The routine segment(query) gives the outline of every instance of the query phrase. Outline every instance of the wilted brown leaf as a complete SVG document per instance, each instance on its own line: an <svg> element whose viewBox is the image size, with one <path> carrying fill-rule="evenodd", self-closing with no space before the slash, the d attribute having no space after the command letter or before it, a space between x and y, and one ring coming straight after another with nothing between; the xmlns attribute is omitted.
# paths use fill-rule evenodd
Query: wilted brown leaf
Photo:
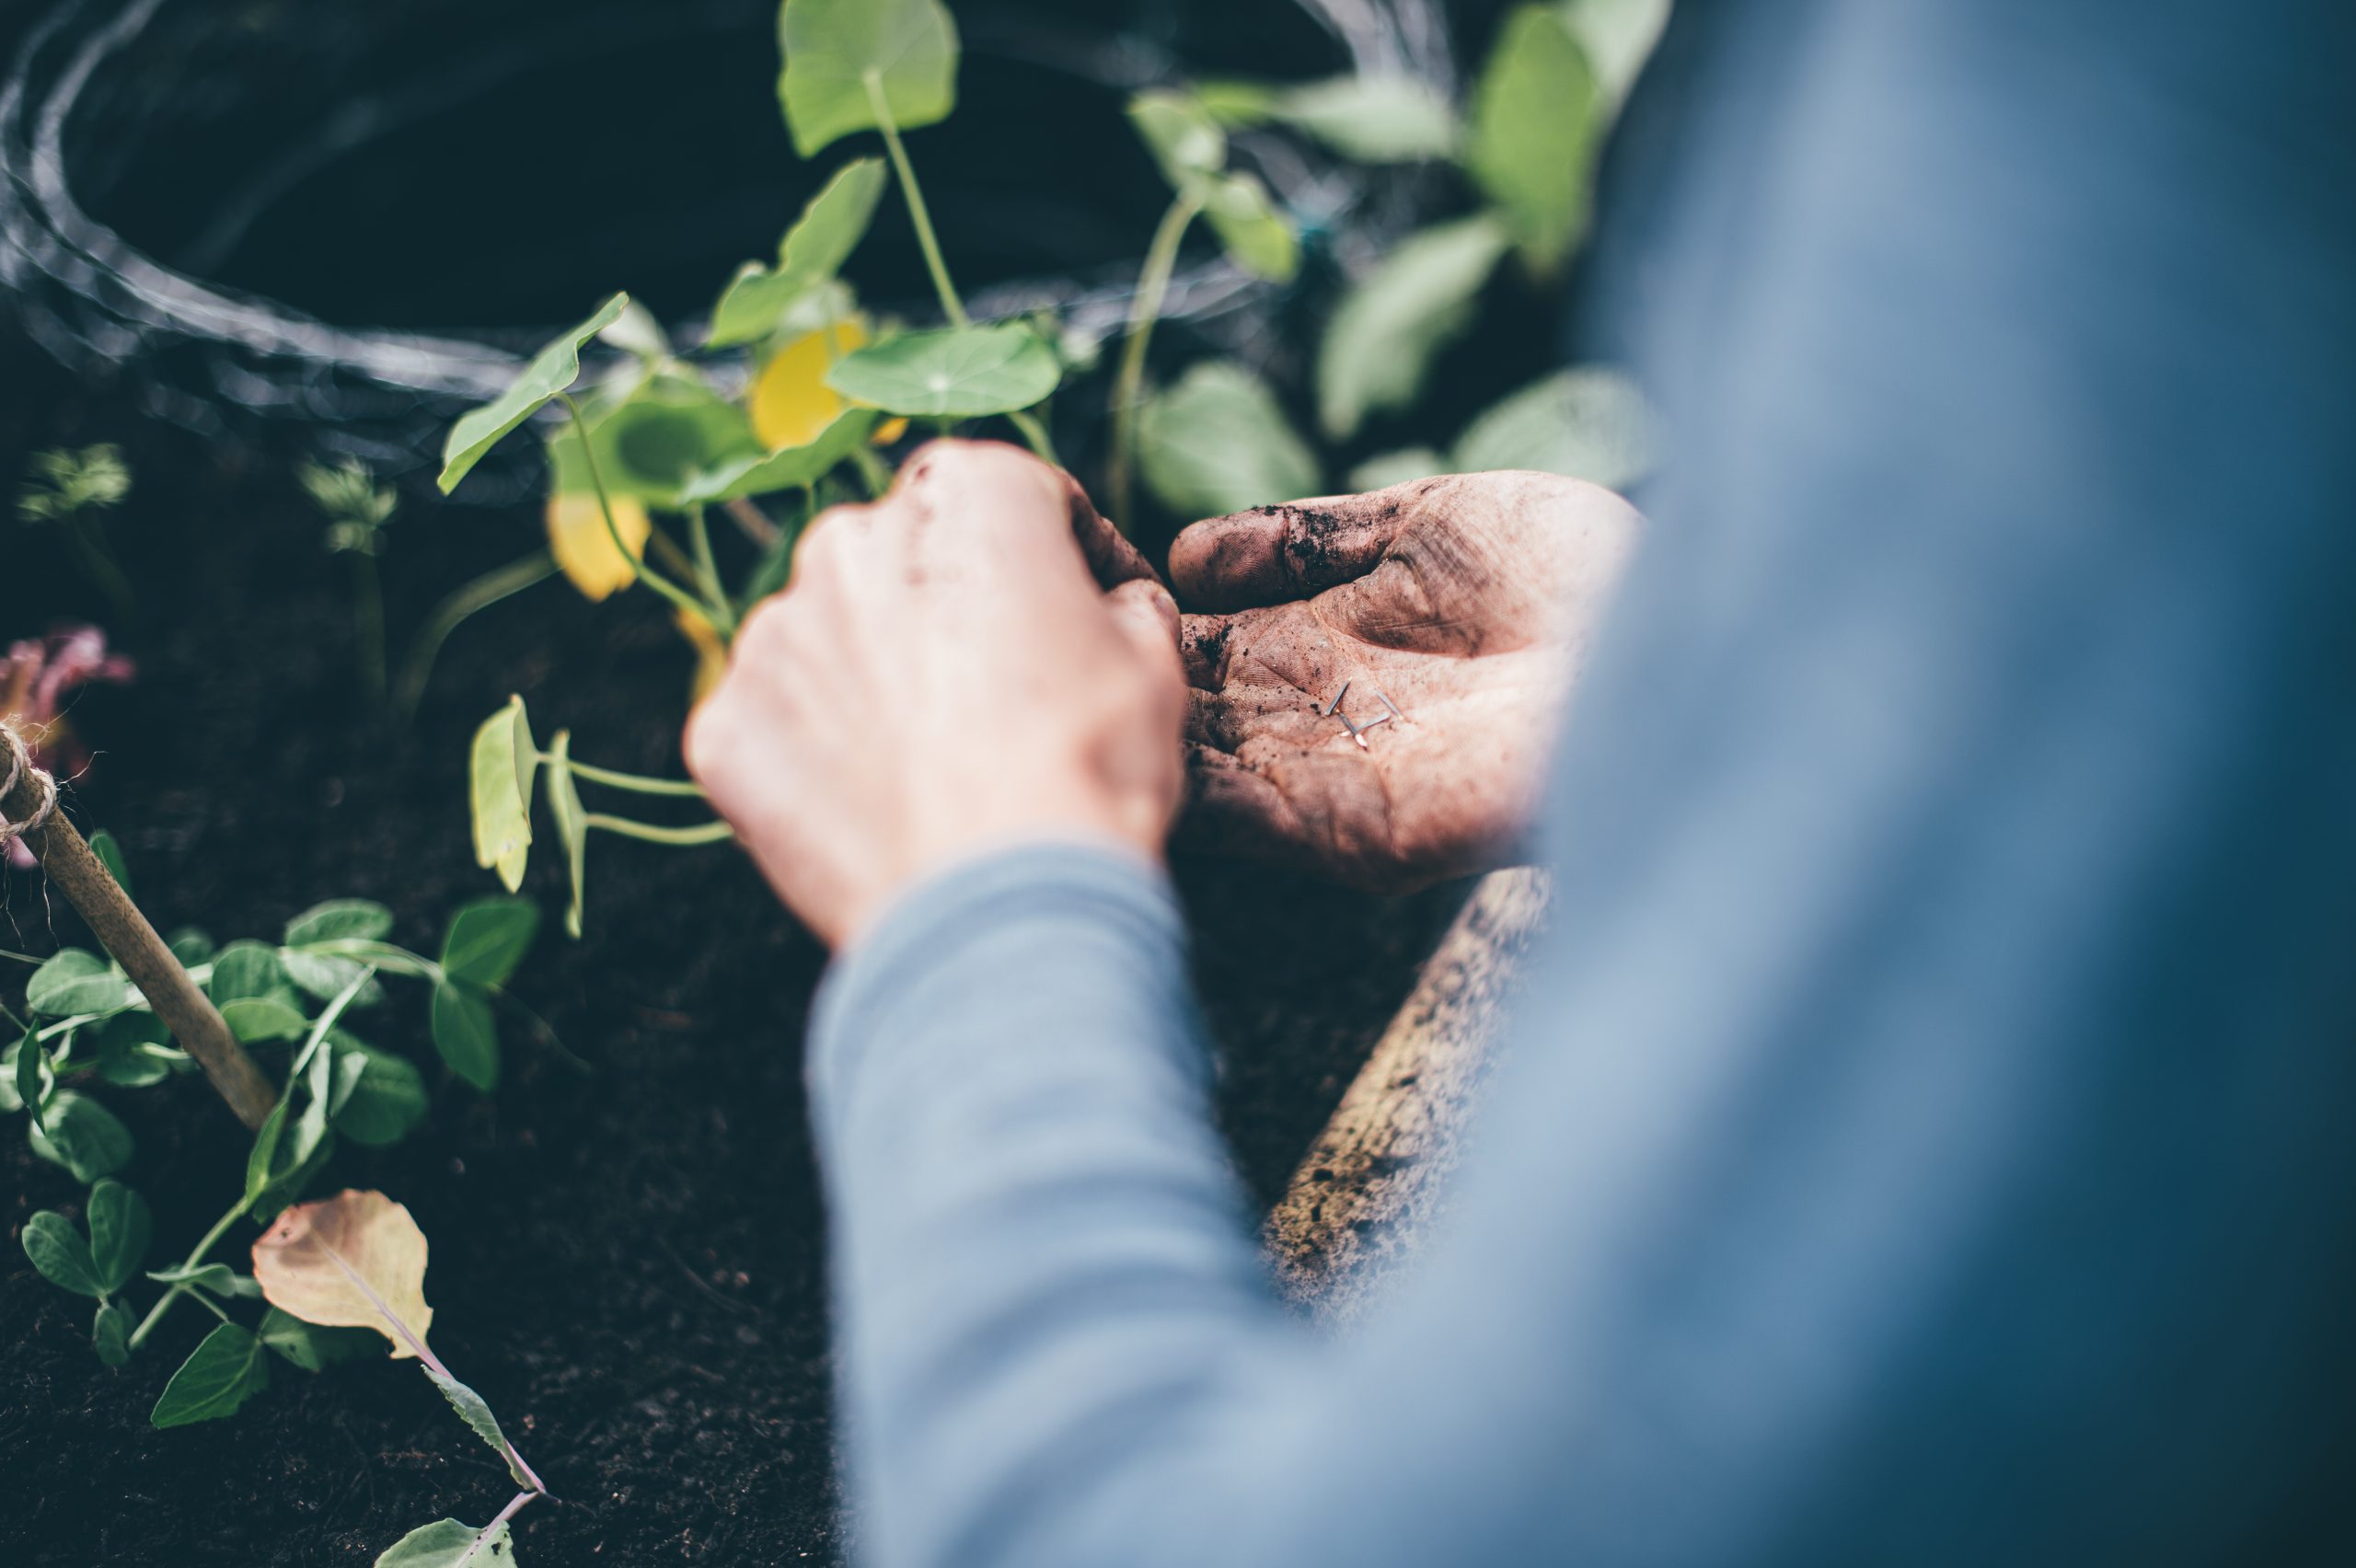
<svg viewBox="0 0 2356 1568"><path fill-rule="evenodd" d="M375 1329L392 1342L394 1358L422 1356L433 1314L422 1290L428 1252L426 1239L405 1207L375 1191L348 1190L326 1199L288 1207L252 1247L253 1274L268 1301L308 1324Z"/></svg>

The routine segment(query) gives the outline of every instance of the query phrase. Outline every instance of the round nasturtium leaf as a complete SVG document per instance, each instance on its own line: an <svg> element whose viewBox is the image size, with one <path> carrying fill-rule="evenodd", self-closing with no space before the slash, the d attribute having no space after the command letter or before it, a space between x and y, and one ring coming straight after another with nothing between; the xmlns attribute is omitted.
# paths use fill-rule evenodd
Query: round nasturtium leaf
<svg viewBox="0 0 2356 1568"><path fill-rule="evenodd" d="M906 334L847 355L833 368L826 384L851 399L901 415L930 418L976 418L1029 409L1055 392L1062 378L1063 365L1055 349L1025 324L1011 323Z"/></svg>
<svg viewBox="0 0 2356 1568"><path fill-rule="evenodd" d="M809 158L844 135L880 127L874 100L880 97L896 129L908 130L945 120L955 107L959 41L954 21L939 0L785 0L780 14L780 41L785 63L779 85L780 99L799 156Z"/></svg>

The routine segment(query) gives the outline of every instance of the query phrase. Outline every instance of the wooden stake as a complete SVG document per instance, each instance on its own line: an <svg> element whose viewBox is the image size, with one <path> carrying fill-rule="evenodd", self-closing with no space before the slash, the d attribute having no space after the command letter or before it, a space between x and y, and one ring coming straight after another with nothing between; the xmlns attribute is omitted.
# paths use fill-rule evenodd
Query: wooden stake
<svg viewBox="0 0 2356 1568"><path fill-rule="evenodd" d="M52 812L46 824L20 836L52 882L63 894L146 999L179 1043L195 1058L228 1105L248 1129L259 1130L275 1105L278 1093L214 1006L62 812ZM54 785L27 763L0 803L0 817L13 823L31 820ZM7 735L0 735L0 778L7 776Z"/></svg>

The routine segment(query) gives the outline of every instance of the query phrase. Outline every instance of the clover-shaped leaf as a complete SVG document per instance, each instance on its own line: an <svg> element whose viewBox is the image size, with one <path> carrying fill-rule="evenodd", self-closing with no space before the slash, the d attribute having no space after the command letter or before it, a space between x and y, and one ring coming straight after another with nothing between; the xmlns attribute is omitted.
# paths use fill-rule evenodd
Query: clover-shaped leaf
<svg viewBox="0 0 2356 1568"><path fill-rule="evenodd" d="M975 418L1029 409L1053 393L1062 379L1062 363L1055 349L1025 324L999 324L910 333L858 350L837 362L826 383L848 398L896 414L934 418Z"/></svg>
<svg viewBox="0 0 2356 1568"><path fill-rule="evenodd" d="M588 318L543 348L502 395L491 402L469 412L456 422L445 443L445 464L437 484L444 494L450 493L501 439L568 390L580 375L579 355L582 346L618 320L629 302L627 294L615 294Z"/></svg>
<svg viewBox="0 0 2356 1568"><path fill-rule="evenodd" d="M948 117L955 107L959 41L954 21L939 0L785 0L780 14L780 39L784 63L778 93L799 156L809 158L846 134L878 128L877 98L898 130L931 125Z"/></svg>

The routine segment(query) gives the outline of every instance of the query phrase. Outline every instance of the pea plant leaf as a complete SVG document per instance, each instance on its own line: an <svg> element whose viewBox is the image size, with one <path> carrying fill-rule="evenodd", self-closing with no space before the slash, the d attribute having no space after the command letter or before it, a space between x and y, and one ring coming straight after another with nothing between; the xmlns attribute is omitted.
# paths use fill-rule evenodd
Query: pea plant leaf
<svg viewBox="0 0 2356 1568"><path fill-rule="evenodd" d="M1029 409L1052 394L1062 380L1062 363L1055 349L1025 324L1007 323L909 333L857 350L842 358L828 375L826 384L848 398L897 414L930 418L976 418Z"/></svg>
<svg viewBox="0 0 2356 1568"><path fill-rule="evenodd" d="M940 122L954 111L960 48L955 23L940 0L785 0L780 13L780 40L784 63L779 85L780 100L799 156L809 158L845 135L879 127L872 96L879 93L896 129L908 130Z"/></svg>
<svg viewBox="0 0 2356 1568"><path fill-rule="evenodd" d="M226 1299L239 1294L239 1277L226 1264L213 1262L194 1266L176 1265L165 1269L147 1272L146 1278L164 1285L183 1284Z"/></svg>
<svg viewBox="0 0 2356 1568"><path fill-rule="evenodd" d="M69 1089L59 1089L51 1096L42 1125L29 1128L29 1141L35 1155L66 1169L76 1180L89 1184L114 1173L129 1162L134 1147L129 1131L101 1102Z"/></svg>
<svg viewBox="0 0 2356 1568"><path fill-rule="evenodd" d="M1223 175L1208 183L1205 213L1230 259L1246 272L1268 282L1288 282L1297 275L1299 262L1299 241L1294 227L1275 210L1260 179L1249 175Z"/></svg>
<svg viewBox="0 0 2356 1568"><path fill-rule="evenodd" d="M135 988L100 955L82 949L64 949L40 965L27 983L26 1003L34 1014L50 1017L64 1017L110 1011L133 1003L139 998Z"/></svg>
<svg viewBox="0 0 2356 1568"><path fill-rule="evenodd" d="M445 447L445 463L437 483L443 494L449 494L500 440L570 388L581 375L579 357L582 346L618 320L630 301L626 294L615 294L583 321L545 346L500 398L468 413L454 425Z"/></svg>
<svg viewBox="0 0 2356 1568"><path fill-rule="evenodd" d="M116 837L110 831L100 830L91 835L87 846L125 894L133 894L133 888L124 855Z"/></svg>
<svg viewBox="0 0 2356 1568"><path fill-rule="evenodd" d="M496 871L511 894L521 887L532 838L529 801L537 755L523 698L514 695L510 703L484 721L475 735L470 758L470 801L477 864Z"/></svg>
<svg viewBox="0 0 2356 1568"><path fill-rule="evenodd" d="M86 1216L90 1234L90 1252L101 1289L111 1295L137 1274L152 1239L152 1216L147 1203L135 1192L117 1181L101 1180L91 1191Z"/></svg>
<svg viewBox="0 0 2356 1568"><path fill-rule="evenodd" d="M1493 216L1480 215L1425 231L1400 244L1380 267L1347 294L1334 313L1321 348L1318 381L1322 421L1328 434L1339 440L1355 434L1370 412L1403 407L1415 397L1437 352L1468 326L1480 293L1512 243L1507 228Z"/></svg>
<svg viewBox="0 0 2356 1568"><path fill-rule="evenodd" d="M1199 99L1191 94L1160 89L1138 94L1127 108L1130 121L1172 187L1184 190L1223 171L1229 152L1225 133Z"/></svg>
<svg viewBox="0 0 2356 1568"><path fill-rule="evenodd" d="M425 1339L433 1316L422 1289L427 1264L427 1240L405 1207L375 1191L346 1190L328 1198L288 1207L252 1247L253 1274L270 1304L312 1325L373 1329L390 1341L394 1359L426 1356Z"/></svg>
<svg viewBox="0 0 2356 1568"><path fill-rule="evenodd" d="M681 500L689 504L709 503L812 487L872 439L884 416L877 409L851 408L837 415L815 439L807 444L727 464L696 477L683 490Z"/></svg>
<svg viewBox="0 0 2356 1568"><path fill-rule="evenodd" d="M399 1142L424 1119L430 1108L430 1097L417 1066L406 1058L338 1031L333 1035L340 1095L330 1105L330 1121L338 1133L367 1147L386 1147ZM347 1087L343 1074L352 1068Z"/></svg>
<svg viewBox="0 0 2356 1568"><path fill-rule="evenodd" d="M1140 474L1156 496L1179 517L1202 518L1238 513L1256 505L1291 501L1319 493L1322 476L1316 455L1294 430L1266 383L1237 364L1213 361L1195 364L1175 386L1146 405L1138 424Z"/></svg>
<svg viewBox="0 0 2356 1568"><path fill-rule="evenodd" d="M10 1094L16 1103L11 1109L25 1109L30 1113L33 1129L40 1130L45 1125L47 1107L54 1088L54 1072L47 1052L34 1031L29 1030L12 1050L12 1070L10 1076Z"/></svg>
<svg viewBox="0 0 2356 1568"><path fill-rule="evenodd" d="M1559 269L1586 225L1598 139L1605 120L1600 84L1583 48L1558 10L1530 4L1510 14L1474 97L1467 164L1476 182L1508 219L1517 243L1533 270L1547 274Z"/></svg>
<svg viewBox="0 0 2356 1568"><path fill-rule="evenodd" d="M287 988L287 979L276 950L259 941L240 940L224 949L214 957L212 973L206 983L206 992L218 1007L241 1000L278 996Z"/></svg>
<svg viewBox="0 0 2356 1568"><path fill-rule="evenodd" d="M293 917L283 930L283 946L298 949L333 940L381 940L389 935L396 922L392 911L381 904L361 899L339 899L319 904Z"/></svg>
<svg viewBox="0 0 2356 1568"><path fill-rule="evenodd" d="M1348 75L1281 91L1265 102L1265 116L1294 127L1347 158L1371 165L1408 164L1452 157L1457 148L1461 132L1450 103L1430 86L1411 76Z"/></svg>
<svg viewBox="0 0 2356 1568"><path fill-rule="evenodd" d="M473 901L456 912L446 933L441 963L445 974L453 980L488 988L502 986L510 978L532 947L541 917L537 905L521 898L491 898Z"/></svg>
<svg viewBox="0 0 2356 1568"><path fill-rule="evenodd" d="M37 1212L26 1222L21 1234L21 1246L36 1270L52 1284L74 1294L98 1298L108 1293L89 1244L75 1226L61 1214L47 1210Z"/></svg>
<svg viewBox="0 0 2356 1568"><path fill-rule="evenodd" d="M446 981L434 986L430 1004L430 1031L437 1051L451 1068L476 1088L487 1092L496 1088L501 1062L495 1017L484 994L462 983Z"/></svg>
<svg viewBox="0 0 2356 1568"><path fill-rule="evenodd" d="M1506 469L1533 469L1582 478L1610 489L1623 490L1642 479L1652 466L1655 441L1650 415L1641 393L1623 374L1602 367L1587 366L1562 372L1515 393L1477 418L1460 439L1453 455L1454 471L1469 473Z"/></svg>
<svg viewBox="0 0 2356 1568"><path fill-rule="evenodd" d="M445 1518L412 1530L375 1560L374 1568L505 1568L515 1562L510 1530L503 1521L489 1527L475 1527L453 1518Z"/></svg>
<svg viewBox="0 0 2356 1568"><path fill-rule="evenodd" d="M93 1347L100 1362L110 1368L118 1368L127 1364L130 1358L129 1335L133 1325L130 1315L119 1302L106 1301L99 1305L94 1317L92 1332Z"/></svg>
<svg viewBox="0 0 2356 1568"><path fill-rule="evenodd" d="M716 307L707 345L723 347L761 340L778 329L788 312L808 291L833 279L866 236L888 183L888 172L882 159L866 157L847 165L814 197L780 242L775 268L749 262L741 268Z"/></svg>
<svg viewBox="0 0 2356 1568"><path fill-rule="evenodd" d="M214 1329L173 1375L150 1414L151 1425L165 1429L230 1416L268 1384L269 1369L260 1343L249 1331L226 1321Z"/></svg>
<svg viewBox="0 0 2356 1568"><path fill-rule="evenodd" d="M363 1329L330 1328L308 1323L276 1307L270 1307L254 1332L262 1344L302 1370L313 1372L372 1351L376 1337Z"/></svg>
<svg viewBox="0 0 2356 1568"><path fill-rule="evenodd" d="M304 1032L309 1021L299 1009L278 997L238 997L218 1005L223 1018L241 1044L264 1043L297 1038Z"/></svg>

